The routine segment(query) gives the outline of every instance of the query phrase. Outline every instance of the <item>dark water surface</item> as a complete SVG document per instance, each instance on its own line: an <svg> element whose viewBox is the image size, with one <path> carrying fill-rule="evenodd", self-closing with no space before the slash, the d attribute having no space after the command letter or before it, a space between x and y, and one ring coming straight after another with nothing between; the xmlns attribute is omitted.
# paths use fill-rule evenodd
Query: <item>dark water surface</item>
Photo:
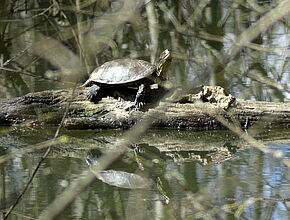
<svg viewBox="0 0 290 220"><path fill-rule="evenodd" d="M178 131L157 131L150 131L141 139L139 144L132 146L128 153L109 167L109 173L102 173L111 177L110 185L100 178L95 180L57 219L196 219L232 219L240 217L242 219L289 219L290 202L274 201L256 201L248 199L271 198L290 198L290 172L281 161L248 146L232 134L226 131L204 132ZM122 138L123 131L66 131L69 143L57 145L42 165L28 190L11 215L11 219L25 219L29 217L35 218L59 195L88 168L87 160L94 161L100 156L97 150L92 148L107 149L112 147L112 143ZM1 187L0 191L1 211L14 203L17 196L24 187L44 151L39 151L17 156L0 165L0 174ZM52 137L55 129L23 130L18 129L13 131L7 128L1 128L1 160L5 154L13 152ZM267 143L269 148L283 152L283 158L290 158L290 150L289 131L285 130L256 133L255 137ZM131 174L136 176L142 180L146 181L145 188L139 188L134 182L130 185L120 186L122 175L125 179ZM271 133L276 135L275 139L267 137Z"/></svg>
<svg viewBox="0 0 290 220"><path fill-rule="evenodd" d="M235 97L247 100L278 101L290 101L289 17L285 16L265 30L256 30L257 37L248 38L249 43L241 48L235 48L240 44L236 41L251 27L258 22L268 26L265 16L284 1L146 1L146 5L136 6L132 15L127 5L123 7L122 1L6 1L0 6L0 98L14 98L33 92L46 90L71 89L83 83L95 68L108 61L121 58L136 58L154 63L161 51L168 48L173 54L172 63L166 75L174 85L184 88L193 88L201 84L221 86ZM282 161L253 148L231 133L226 131L204 132L151 130L121 158L115 162L92 183L57 219L242 219L290 219L290 202L266 200L260 198L273 198L278 199L290 197L290 171ZM90 169L88 163L95 163L103 150L114 150L114 145L123 135L123 131L62 131L60 135L66 135L67 141L53 147L48 157L43 163L22 199L10 215L10 219L26 219L35 218L76 179ZM12 128L0 127L0 207L1 213L14 204L45 151L41 150L23 154L15 153L52 138L56 129ZM290 159L290 134L289 130L248 132L284 158ZM238 49L238 53L233 56L232 49ZM37 111L40 118L46 116ZM4 155L12 155L10 160ZM126 2L143 2L135 0Z"/></svg>

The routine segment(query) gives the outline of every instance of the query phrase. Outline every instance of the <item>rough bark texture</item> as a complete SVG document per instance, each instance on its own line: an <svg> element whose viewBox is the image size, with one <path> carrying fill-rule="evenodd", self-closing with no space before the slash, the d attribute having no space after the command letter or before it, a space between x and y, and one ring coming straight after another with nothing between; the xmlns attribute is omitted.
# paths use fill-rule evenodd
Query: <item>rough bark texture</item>
<svg viewBox="0 0 290 220"><path fill-rule="evenodd" d="M193 96L187 97L186 101L182 100L182 103L171 103L161 110L152 108L147 111L140 111L135 109L133 103L128 101L122 101L111 98L104 98L97 105L86 100L85 89L79 90L62 90L46 91L28 94L24 96L8 100L8 99L0 100L1 109L0 114L0 125L21 125L25 126L54 125L59 124L65 113L68 107L68 112L64 122L64 127L71 129L98 129L102 128L109 129L114 129L118 128L125 129L132 127L137 122L145 117L151 117L152 127L158 128L205 130L224 129L224 127L214 118L207 115L204 110L216 112L221 115L245 128L256 126L259 128L290 128L290 103L263 102L236 100L231 99L230 103L222 104L212 103L208 95L206 101L202 96L202 100L208 102L186 103L194 100Z"/></svg>

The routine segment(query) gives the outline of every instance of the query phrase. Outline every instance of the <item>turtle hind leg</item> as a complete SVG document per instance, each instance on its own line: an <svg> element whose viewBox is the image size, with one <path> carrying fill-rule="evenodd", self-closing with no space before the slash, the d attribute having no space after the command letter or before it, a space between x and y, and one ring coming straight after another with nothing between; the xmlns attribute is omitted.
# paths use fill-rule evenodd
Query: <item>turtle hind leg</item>
<svg viewBox="0 0 290 220"><path fill-rule="evenodd" d="M102 97L98 97L98 93L100 89L101 88L97 85L95 84L93 85L89 88L87 92L87 96L88 100L89 100L93 102L95 101L99 101L101 98Z"/></svg>
<svg viewBox="0 0 290 220"><path fill-rule="evenodd" d="M140 100L144 94L144 86L145 88L144 84L141 84L139 87L137 92L136 95L135 99L134 104L137 108L141 108L143 105L143 104Z"/></svg>

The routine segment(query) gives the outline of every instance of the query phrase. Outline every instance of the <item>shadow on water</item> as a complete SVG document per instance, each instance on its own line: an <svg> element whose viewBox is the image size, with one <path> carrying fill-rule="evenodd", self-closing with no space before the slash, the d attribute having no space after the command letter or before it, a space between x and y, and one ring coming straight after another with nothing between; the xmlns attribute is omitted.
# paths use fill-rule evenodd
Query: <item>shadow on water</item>
<svg viewBox="0 0 290 220"><path fill-rule="evenodd" d="M245 205L241 215L245 218L260 219L266 214L260 210L270 207L272 211L268 215L275 219L284 219L280 216L289 216L289 207L286 202L261 201L247 200L252 197L258 199L264 197L286 198L290 196L289 187L289 172L282 163L248 146L236 136L227 131L217 131L203 132L151 130L121 158L112 164L105 170L97 174L97 179L61 215L61 219L101 219L109 216L113 219L134 218L146 219L159 218L195 218L206 215L210 212L213 218L223 218L237 215L237 206ZM69 139L68 143L59 145L53 148L51 153L42 166L34 180L30 189L24 196L22 203L15 208L15 215L26 215L36 217L61 192L76 178L85 170L92 172L91 165L97 163L104 152L114 151L114 143L122 139L124 131L68 131L64 133ZM33 153L20 155L0 165L1 175L1 210L10 206L23 187L44 151L39 151ZM1 131L1 155L21 149L31 144L38 143L52 136L54 129L23 130L19 129L8 132L4 127ZM255 138L262 141L270 147L281 150L286 158L290 158L289 143L289 130L272 131L256 133Z"/></svg>

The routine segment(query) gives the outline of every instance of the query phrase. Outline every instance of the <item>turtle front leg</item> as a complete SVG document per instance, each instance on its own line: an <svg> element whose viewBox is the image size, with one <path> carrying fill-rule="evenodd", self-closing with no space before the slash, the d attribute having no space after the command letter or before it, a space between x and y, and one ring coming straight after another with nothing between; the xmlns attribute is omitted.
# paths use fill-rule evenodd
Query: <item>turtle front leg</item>
<svg viewBox="0 0 290 220"><path fill-rule="evenodd" d="M88 100L93 101L91 102L96 101L98 100L97 98L98 92L100 89L101 88L97 85L95 84L91 86L87 92L87 96Z"/></svg>
<svg viewBox="0 0 290 220"><path fill-rule="evenodd" d="M141 107L143 104L144 103L140 102L140 97L142 97L144 90L144 84L141 84L139 87L137 92L136 95L135 99L134 104L137 108Z"/></svg>

